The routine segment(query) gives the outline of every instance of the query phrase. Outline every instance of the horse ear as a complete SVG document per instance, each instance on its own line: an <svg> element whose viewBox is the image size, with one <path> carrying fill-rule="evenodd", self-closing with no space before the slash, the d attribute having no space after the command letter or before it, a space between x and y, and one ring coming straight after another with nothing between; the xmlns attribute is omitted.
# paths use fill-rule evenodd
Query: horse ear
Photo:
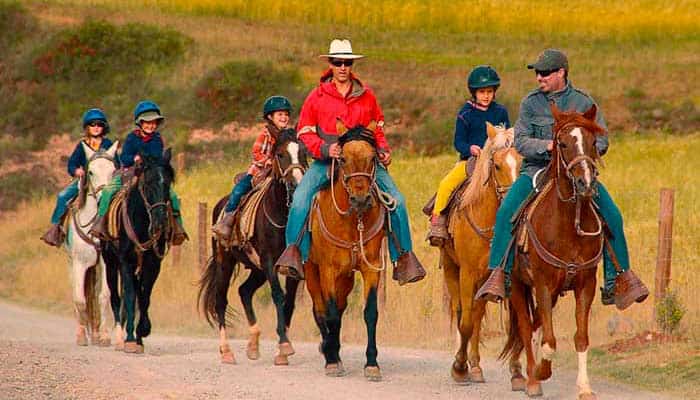
<svg viewBox="0 0 700 400"><path fill-rule="evenodd" d="M163 153L163 160L167 163L169 164L171 160L172 152L170 147L168 147Z"/></svg>
<svg viewBox="0 0 700 400"><path fill-rule="evenodd" d="M119 142L118 140L114 142L113 143L106 152L109 156L114 157L116 156L116 152L118 148Z"/></svg>
<svg viewBox="0 0 700 400"><path fill-rule="evenodd" d="M595 121L596 116L597 112L597 108L596 104L592 104L592 105L585 113L584 111L583 117L591 121Z"/></svg>
<svg viewBox="0 0 700 400"><path fill-rule="evenodd" d="M91 159L92 157L96 152L89 147L85 142L81 142L81 145L85 154L87 160Z"/></svg>
<svg viewBox="0 0 700 400"><path fill-rule="evenodd" d="M496 129L495 128L490 122L486 121L486 128L487 134L489 139L493 140L496 137L497 133Z"/></svg>
<svg viewBox="0 0 700 400"><path fill-rule="evenodd" d="M336 128L338 135L342 135L343 134L347 131L347 127L344 124L340 118L336 118Z"/></svg>
<svg viewBox="0 0 700 400"><path fill-rule="evenodd" d="M375 131L377 126L377 122L374 120L372 120L367 126L366 128L371 131L373 132Z"/></svg>
<svg viewBox="0 0 700 400"><path fill-rule="evenodd" d="M555 120L559 119L561 111L560 110L556 105L554 101L551 101L550 104L550 109Z"/></svg>

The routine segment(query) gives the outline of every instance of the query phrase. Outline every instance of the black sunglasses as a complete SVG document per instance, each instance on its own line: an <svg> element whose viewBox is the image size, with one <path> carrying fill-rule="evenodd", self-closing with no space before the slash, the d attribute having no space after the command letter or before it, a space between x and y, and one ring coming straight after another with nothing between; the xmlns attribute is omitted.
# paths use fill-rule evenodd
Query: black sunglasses
<svg viewBox="0 0 700 400"><path fill-rule="evenodd" d="M354 60L350 59L333 59L329 61L332 65L336 67L340 67L344 65L350 67L354 64Z"/></svg>
<svg viewBox="0 0 700 400"><path fill-rule="evenodd" d="M103 128L105 127L105 124L103 122L97 121L91 121L88 125L88 126L93 127L99 126Z"/></svg>
<svg viewBox="0 0 700 400"><path fill-rule="evenodd" d="M553 73L558 71L560 69L554 69L550 70L535 70L536 77L538 75L542 77L547 77Z"/></svg>

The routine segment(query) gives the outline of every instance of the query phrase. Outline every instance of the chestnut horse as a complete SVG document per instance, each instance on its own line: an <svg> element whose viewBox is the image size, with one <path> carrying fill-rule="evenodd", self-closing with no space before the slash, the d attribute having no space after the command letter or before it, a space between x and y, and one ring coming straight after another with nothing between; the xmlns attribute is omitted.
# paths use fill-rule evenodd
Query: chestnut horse
<svg viewBox="0 0 700 400"><path fill-rule="evenodd" d="M551 361L556 350L556 343L552 319L552 312L559 296L569 289L574 290L575 302L576 333L574 337L575 347L578 354L578 373L577 382L579 399L595 399L587 375L588 324L591 305L595 294L597 265L601 257L604 243L602 222L595 209L593 198L596 192L598 154L595 146L596 136L605 134L605 130L595 123L596 105L583 114L573 111L562 112L552 103L551 108L554 119L552 159L546 170L546 182L535 199L524 209L516 238L521 247L517 249L512 277L512 292L510 302L510 326L508 339L500 358L517 359L524 348L527 359L527 374L526 393L530 396L542 395L541 381L551 377ZM532 340L532 332L542 327L541 362L536 364Z"/></svg>
<svg viewBox="0 0 700 400"><path fill-rule="evenodd" d="M341 320L347 305L347 298L354 286L354 272L359 271L363 277L365 306L364 315L368 336L364 374L369 381L381 381L381 373L377 363L376 330L378 318L377 289L382 268L381 255L382 242L386 234L384 227L387 211L378 199L378 191L375 181L375 168L381 168L377 163L373 130L376 125L371 123L367 128L357 127L347 131L340 123L338 129L342 154L337 172L331 168L331 186L319 192L316 206L311 208L310 225L313 237L308 261L305 266L307 285L313 304L313 314L322 336L321 350L326 360L325 373L329 376L344 376L345 372L339 355Z"/></svg>
<svg viewBox="0 0 700 400"><path fill-rule="evenodd" d="M444 269L444 276L451 299L452 320L457 320L460 342L450 373L456 382L465 383L469 380L476 382L485 382L480 364L479 350L480 330L486 306L486 300L474 300L474 294L488 276L487 264L491 238L497 210L504 196L518 175L522 158L513 147L514 134L513 128L507 129L493 126L487 122L487 130L488 138L478 159L469 183L457 205L450 213L449 217L452 240L447 242L442 249L442 265Z"/></svg>

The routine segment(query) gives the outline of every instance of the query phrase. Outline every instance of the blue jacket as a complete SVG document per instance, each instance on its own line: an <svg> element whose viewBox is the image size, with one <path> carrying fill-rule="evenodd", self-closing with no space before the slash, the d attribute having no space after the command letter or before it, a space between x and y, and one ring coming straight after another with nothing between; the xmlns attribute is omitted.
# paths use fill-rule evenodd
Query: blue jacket
<svg viewBox="0 0 700 400"><path fill-rule="evenodd" d="M162 157L164 148L164 144L161 136L159 132L154 132L146 142L140 134L140 130L136 129L128 134L125 140L120 157L121 165L125 168L133 166L134 162L134 158L139 152L145 155L149 155L158 157Z"/></svg>
<svg viewBox="0 0 700 400"><path fill-rule="evenodd" d="M67 170L70 176L75 176L75 172L77 168L81 167L86 170L87 161L88 161L82 146L82 141L77 144L69 159L67 166ZM104 137L100 145L99 150L107 150L112 145L112 141ZM118 159L114 161L118 163Z"/></svg>
<svg viewBox="0 0 700 400"><path fill-rule="evenodd" d="M470 147L475 144L482 149L487 138L486 127L486 120L494 125L503 125L508 129L510 125L507 109L494 101L489 106L485 111L476 108L470 100L462 108L457 115L454 140L454 145L456 149L460 154L460 159L465 160L471 156Z"/></svg>

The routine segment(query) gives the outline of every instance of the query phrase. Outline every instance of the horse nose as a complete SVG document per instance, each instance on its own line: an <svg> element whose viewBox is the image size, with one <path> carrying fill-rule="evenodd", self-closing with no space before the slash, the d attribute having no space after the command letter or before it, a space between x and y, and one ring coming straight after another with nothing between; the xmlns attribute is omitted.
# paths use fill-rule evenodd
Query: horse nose
<svg viewBox="0 0 700 400"><path fill-rule="evenodd" d="M353 208L359 211L365 211L371 207L372 203L372 198L370 194L363 195L350 195L350 203Z"/></svg>
<svg viewBox="0 0 700 400"><path fill-rule="evenodd" d="M577 177L575 181L575 185L578 192L582 194L589 194L592 188L591 187L590 183L585 181L585 179L581 177Z"/></svg>

